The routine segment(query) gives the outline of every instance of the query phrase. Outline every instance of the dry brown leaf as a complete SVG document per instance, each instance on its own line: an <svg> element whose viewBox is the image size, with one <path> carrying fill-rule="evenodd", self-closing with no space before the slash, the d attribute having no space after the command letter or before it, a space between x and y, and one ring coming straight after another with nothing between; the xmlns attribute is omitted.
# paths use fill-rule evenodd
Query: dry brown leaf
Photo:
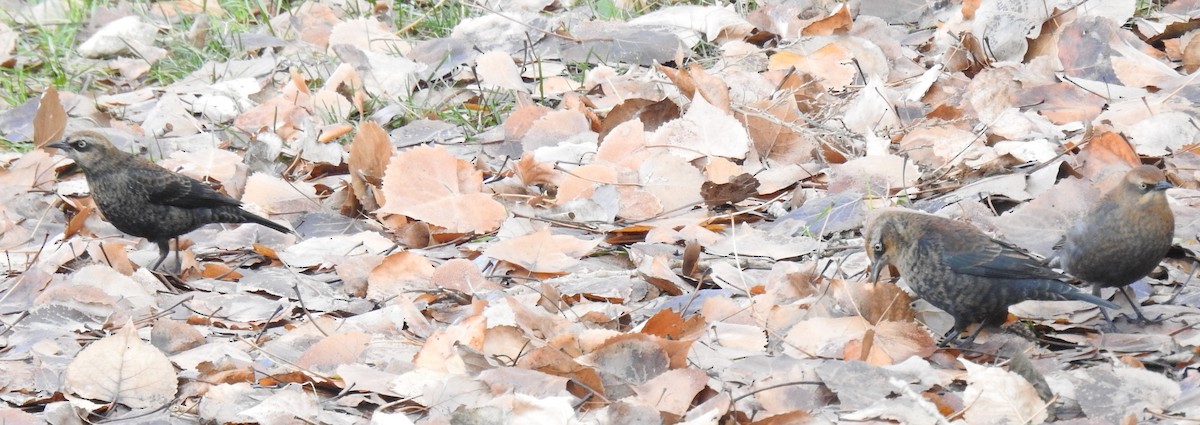
<svg viewBox="0 0 1200 425"><path fill-rule="evenodd" d="M395 34L396 30L385 23L368 17L361 17L340 22L333 26L328 35L328 43L330 47L340 44L344 44L354 46L362 50L391 55L403 55L408 53L411 48L407 42Z"/></svg>
<svg viewBox="0 0 1200 425"><path fill-rule="evenodd" d="M129 322L114 334L89 344L67 366L65 377L64 390L80 397L107 402L118 402L132 408L157 408L167 404L175 397L177 386L176 373L173 365L161 351L140 339L133 324Z"/></svg>
<svg viewBox="0 0 1200 425"><path fill-rule="evenodd" d="M151 334L151 344L167 353L173 354L192 349L205 343L205 339L199 330L183 321L164 317L154 322Z"/></svg>
<svg viewBox="0 0 1200 425"><path fill-rule="evenodd" d="M247 179L244 192L241 199L244 204L257 208L268 214L293 214L320 209L321 205L316 201L318 197L315 186L311 183L300 181L286 181L281 178L262 173L255 173Z"/></svg>
<svg viewBox="0 0 1200 425"><path fill-rule="evenodd" d="M292 100L281 96L269 99L241 114L234 121L234 126L250 134L257 134L264 130L271 129L282 139L288 140L295 136L303 121L308 118L308 112Z"/></svg>
<svg viewBox="0 0 1200 425"><path fill-rule="evenodd" d="M346 332L327 336L306 349L296 361L297 366L325 374L333 373L339 366L356 362L367 347L371 339L371 335L361 332Z"/></svg>
<svg viewBox="0 0 1200 425"><path fill-rule="evenodd" d="M202 277L213 279L219 279L229 281L236 281L242 278L244 276L228 265L221 263L206 262L201 264L201 268L200 273Z"/></svg>
<svg viewBox="0 0 1200 425"><path fill-rule="evenodd" d="M953 125L922 127L914 129L906 134L900 142L901 149L920 164L933 169L938 169L950 163L958 163L972 156L968 154L973 143L977 146L984 146L984 140L972 132Z"/></svg>
<svg viewBox="0 0 1200 425"><path fill-rule="evenodd" d="M483 191L482 174L468 162L456 159L443 148L422 146L395 154L388 165L383 181L386 203L375 212L379 214L400 214L444 228L449 233L488 232L497 229L506 216L504 207Z"/></svg>
<svg viewBox="0 0 1200 425"><path fill-rule="evenodd" d="M1130 168L1141 164L1140 159L1130 143L1122 136L1110 131L1105 131L1089 138L1076 159L1083 165L1078 169L1085 178L1093 179L1099 176L1102 172L1110 167Z"/></svg>
<svg viewBox="0 0 1200 425"><path fill-rule="evenodd" d="M796 98L790 96L777 99L763 99L752 105L761 112L740 112L735 115L743 121L753 143L753 147L760 158L767 159L782 165L796 164L811 161L814 157L815 141L807 135L791 126L802 126L803 120L797 108Z"/></svg>
<svg viewBox="0 0 1200 425"><path fill-rule="evenodd" d="M1108 103L1105 99L1083 89L1077 85L1064 82L1028 88L1019 95L1017 102L1024 105L1032 105L1031 109L1046 117L1056 124L1064 124L1072 122L1090 122L1101 113Z"/></svg>
<svg viewBox="0 0 1200 425"><path fill-rule="evenodd" d="M566 142L573 143L586 143L590 145L595 142L594 135L591 131L590 124L586 116L579 112L571 110L555 110L547 113L537 118L532 125L520 140L521 144L525 152L534 152L540 149L558 147ZM571 161L578 161L578 158L572 157Z"/></svg>
<svg viewBox="0 0 1200 425"><path fill-rule="evenodd" d="M436 267L430 277L432 286L449 289L469 294L473 294L504 289L501 286L485 278L477 266L470 260L460 258L450 260Z"/></svg>
<svg viewBox="0 0 1200 425"><path fill-rule="evenodd" d="M383 299L407 291L432 289L430 282L435 269L427 258L409 251L403 251L388 256L377 267L373 268L367 278L368 284L367 298L377 300Z"/></svg>
<svg viewBox="0 0 1200 425"><path fill-rule="evenodd" d="M837 11L830 15L815 21L803 28L801 34L807 36L842 34L849 32L852 26L852 19L850 15L849 8L846 4L839 4Z"/></svg>
<svg viewBox="0 0 1200 425"><path fill-rule="evenodd" d="M373 121L365 121L359 125L358 131L350 145L348 163L353 194L367 211L377 210L381 204L386 203L384 193L380 189L386 168L394 150L386 133L383 128Z"/></svg>
<svg viewBox="0 0 1200 425"><path fill-rule="evenodd" d="M494 90L498 89L524 92L529 92L529 89L523 81L519 71L511 55L503 51L493 50L476 57L476 66L474 70L483 88Z"/></svg>
<svg viewBox="0 0 1200 425"><path fill-rule="evenodd" d="M785 351L792 351L792 355L803 358L829 358L851 360L860 360L877 365L885 365L898 363L912 356L925 357L934 352L934 342L930 334L913 322L903 322L885 321L873 326L860 316L828 318L819 317L801 321L787 331Z"/></svg>
<svg viewBox="0 0 1200 425"><path fill-rule="evenodd" d="M633 119L625 122L614 128L603 140L596 154L596 159L620 165L628 169L636 170L651 153L646 147L646 129L640 120Z"/></svg>
<svg viewBox="0 0 1200 425"><path fill-rule="evenodd" d="M770 70L787 70L792 68L796 70L815 77L821 86L827 90L840 91L852 83L856 74L853 64L852 54L845 48L835 43L830 43L807 55L786 50L781 51L771 56L769 66Z"/></svg>
<svg viewBox="0 0 1200 425"><path fill-rule="evenodd" d="M483 348L484 334L488 320L480 314L463 319L459 322L434 332L423 344L420 351L413 359L413 364L422 369L439 372L463 373L466 367L456 347L460 344L479 351Z"/></svg>
<svg viewBox="0 0 1200 425"><path fill-rule="evenodd" d="M638 400L663 412L675 415L682 415L687 412L692 405L693 399L705 388L709 378L702 370L690 368L670 370L659 375L634 388Z"/></svg>
<svg viewBox="0 0 1200 425"><path fill-rule="evenodd" d="M555 168L553 163L545 162L538 162L531 153L526 153L522 158L515 163L514 171L521 180L522 184L526 186L545 185L557 185L561 178L560 174Z"/></svg>
<svg viewBox="0 0 1200 425"><path fill-rule="evenodd" d="M706 156L718 156L730 158L744 158L749 149L750 139L745 129L737 119L701 98L695 98L682 118L666 123L655 132L651 139L651 144L670 148L668 151L687 160L691 160Z"/></svg>
<svg viewBox="0 0 1200 425"><path fill-rule="evenodd" d="M973 423L1039 423L1045 421L1047 417L1046 404L1038 397L1037 390L1029 382L1019 375L999 368L979 365L965 359L960 359L966 369L968 386L963 395L964 406L968 406L963 413L964 418Z"/></svg>
<svg viewBox="0 0 1200 425"><path fill-rule="evenodd" d="M732 182L719 184L708 181L704 182L701 187L701 195L706 205L714 206L738 204L758 192L759 182L753 176L748 173L744 173L735 177Z"/></svg>
<svg viewBox="0 0 1200 425"><path fill-rule="evenodd" d="M67 123L67 116L57 91L53 86L49 86L42 94L33 122L34 133L33 138L34 145L39 148L62 137Z"/></svg>
<svg viewBox="0 0 1200 425"><path fill-rule="evenodd" d="M635 98L625 100L613 108L603 119L599 133L599 138L604 141L609 133L623 123L633 120L640 121L647 131L654 131L663 124L680 117L681 112L679 106L669 99L656 100Z"/></svg>
<svg viewBox="0 0 1200 425"><path fill-rule="evenodd" d="M506 140L519 140L524 137L536 121L553 110L544 106L538 105L522 105L512 112L508 117L504 124L504 134Z"/></svg>
<svg viewBox="0 0 1200 425"><path fill-rule="evenodd" d="M687 319L685 319L677 312L672 309L665 309L660 311L646 321L642 328L641 332L673 340L678 340L697 337L700 332L706 330L707 324L704 317L699 315L694 315Z"/></svg>
<svg viewBox="0 0 1200 425"><path fill-rule="evenodd" d="M589 199L593 197L595 189L603 185L618 183L618 172L607 164L586 164L563 173L554 202L558 205L562 205L568 202L579 199Z"/></svg>
<svg viewBox="0 0 1200 425"><path fill-rule="evenodd" d="M590 241L580 239L566 235L553 235L547 228L530 234L513 239L501 241L491 245L484 251L484 255L509 262L515 264L533 272L546 273L561 273L568 272L578 264L580 258L590 253L602 241L598 239Z"/></svg>

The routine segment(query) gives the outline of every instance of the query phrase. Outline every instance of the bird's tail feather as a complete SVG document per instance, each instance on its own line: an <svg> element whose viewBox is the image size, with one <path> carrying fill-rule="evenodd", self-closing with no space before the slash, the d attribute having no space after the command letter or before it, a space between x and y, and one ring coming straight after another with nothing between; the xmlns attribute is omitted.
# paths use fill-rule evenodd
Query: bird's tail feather
<svg viewBox="0 0 1200 425"><path fill-rule="evenodd" d="M273 229L282 233L295 234L295 232L287 227L263 217L257 215L243 210L242 218L247 222L259 224Z"/></svg>
<svg viewBox="0 0 1200 425"><path fill-rule="evenodd" d="M1120 308L1116 304L1091 294L1079 290L1063 282L1057 281L1024 281L1025 283L1034 285L1037 288L1032 288L1037 295L1036 299L1047 300L1074 300L1088 302L1103 307L1113 309Z"/></svg>
<svg viewBox="0 0 1200 425"><path fill-rule="evenodd" d="M210 223L253 223L262 225L283 233L295 234L294 231L285 226L273 221L237 207L220 208L208 209L210 216L205 222Z"/></svg>

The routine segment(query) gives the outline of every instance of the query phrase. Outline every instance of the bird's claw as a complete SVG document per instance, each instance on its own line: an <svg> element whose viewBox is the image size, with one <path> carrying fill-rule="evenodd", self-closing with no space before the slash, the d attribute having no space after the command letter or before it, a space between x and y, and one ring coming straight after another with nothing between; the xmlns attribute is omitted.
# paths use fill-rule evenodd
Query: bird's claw
<svg viewBox="0 0 1200 425"><path fill-rule="evenodd" d="M1153 319L1150 319L1145 316L1139 311L1135 310L1136 316L1135 318L1125 313L1121 313L1116 317L1122 318L1129 322L1138 324L1140 326L1145 326L1155 324L1160 324L1166 320L1166 314L1160 314Z"/></svg>

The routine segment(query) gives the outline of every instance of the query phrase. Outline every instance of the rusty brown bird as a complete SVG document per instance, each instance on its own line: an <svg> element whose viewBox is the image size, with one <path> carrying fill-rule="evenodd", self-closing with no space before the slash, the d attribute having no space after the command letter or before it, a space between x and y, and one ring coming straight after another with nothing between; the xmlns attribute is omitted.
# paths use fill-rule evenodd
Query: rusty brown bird
<svg viewBox="0 0 1200 425"><path fill-rule="evenodd" d="M294 233L287 227L241 209L241 202L211 188L198 180L169 171L147 160L123 151L113 146L103 134L95 131L79 131L60 141L46 145L61 150L83 170L92 196L104 217L119 230L130 235L146 238L158 246L160 255L150 270L157 269L164 261L169 251L169 240L211 223L257 223L285 233Z"/></svg>
<svg viewBox="0 0 1200 425"><path fill-rule="evenodd" d="M1133 308L1140 323L1149 323L1135 301L1128 294L1125 287L1147 275L1160 263L1171 246L1174 229L1174 217L1168 205L1165 190L1172 187L1162 172L1153 166L1143 165L1130 170L1118 185L1105 194L1090 212L1069 229L1058 255L1065 272L1093 285L1093 294L1099 295L1101 287L1117 287ZM1107 312L1102 309L1109 328L1116 329Z"/></svg>
<svg viewBox="0 0 1200 425"><path fill-rule="evenodd" d="M876 281L885 266L894 264L908 285L917 295L954 317L954 325L941 342L943 346L956 338L973 322L981 325L963 344L969 344L984 326L1000 326L1006 319L1009 306L1027 300L1079 300L1110 308L1115 304L1077 290L1063 281L1067 278L1016 246L990 237L968 224L920 212L898 208L886 208L871 212L864 231L867 254L872 262L870 270L872 281Z"/></svg>

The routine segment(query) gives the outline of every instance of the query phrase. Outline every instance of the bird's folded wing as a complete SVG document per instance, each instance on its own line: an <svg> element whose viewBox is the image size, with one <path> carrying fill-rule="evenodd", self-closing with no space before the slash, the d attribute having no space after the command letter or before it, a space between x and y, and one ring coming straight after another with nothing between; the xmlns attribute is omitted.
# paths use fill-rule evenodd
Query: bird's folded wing
<svg viewBox="0 0 1200 425"><path fill-rule="evenodd" d="M141 169L129 169L131 178L147 189L149 193L150 202L158 204L186 208L216 207L224 205L238 206L242 204L237 200L219 192L196 180L184 176L171 173L165 170Z"/></svg>
<svg viewBox="0 0 1200 425"><path fill-rule="evenodd" d="M944 260L950 269L958 273L990 278L1005 279L1062 279L1066 277L1051 269L1042 262L1019 248L997 240L989 240L988 243L960 244L949 243L944 246L945 251ZM923 244L929 242L922 240Z"/></svg>

